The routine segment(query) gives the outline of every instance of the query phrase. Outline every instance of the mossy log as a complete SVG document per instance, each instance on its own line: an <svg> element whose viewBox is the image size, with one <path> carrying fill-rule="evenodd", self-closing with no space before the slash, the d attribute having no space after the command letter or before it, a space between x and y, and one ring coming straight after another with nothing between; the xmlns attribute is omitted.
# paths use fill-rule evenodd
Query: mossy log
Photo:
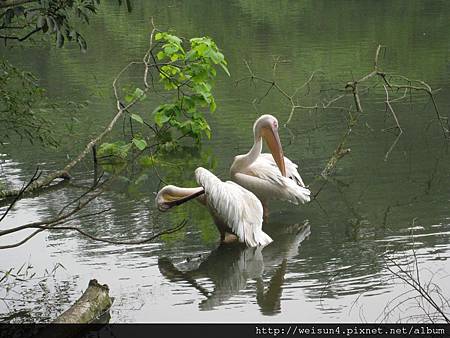
<svg viewBox="0 0 450 338"><path fill-rule="evenodd" d="M17 337L50 338L75 338L89 331L101 329L102 325L108 321L109 317L106 316L112 304L112 300L109 295L109 289L107 285L101 285L93 278L89 283L88 287L79 299L68 309L49 324L45 324L42 328L31 327L39 332L31 332L32 330L27 334L16 335ZM95 323L99 325L87 325L85 324Z"/></svg>
<svg viewBox="0 0 450 338"><path fill-rule="evenodd" d="M91 323L110 308L112 304L112 300L109 295L109 289L106 284L102 285L98 283L96 279L91 279L88 287L82 295L72 306L53 321L54 324L67 323Z"/></svg>

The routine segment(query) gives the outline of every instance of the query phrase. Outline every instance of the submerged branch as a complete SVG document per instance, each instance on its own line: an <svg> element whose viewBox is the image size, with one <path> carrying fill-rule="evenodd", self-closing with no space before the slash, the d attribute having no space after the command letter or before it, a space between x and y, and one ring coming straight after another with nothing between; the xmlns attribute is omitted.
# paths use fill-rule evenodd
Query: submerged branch
<svg viewBox="0 0 450 338"><path fill-rule="evenodd" d="M119 241L105 238L97 237L85 231L78 227L68 226L56 226L52 227L39 225L31 226L34 228L45 230L70 230L75 231L84 236L92 240L105 243L117 245L139 245L148 243L162 236L174 233L184 228L187 223L186 219L182 221L176 226L168 229L157 233L149 237L140 240L130 241Z"/></svg>
<svg viewBox="0 0 450 338"><path fill-rule="evenodd" d="M61 231L65 230L70 231L75 231L92 240L111 244L124 245L135 245L144 244L154 240L163 235L170 234L182 229L186 224L188 220L184 220L175 227L160 232L144 239L133 241L117 241L110 239L97 237L78 227L72 226L60 226L71 221L78 220L89 217L97 216L110 210L106 209L81 215L78 215L88 204L104 192L107 183L111 182L107 180L100 182L101 178L100 176L99 181L78 197L71 201L61 208L56 217L42 221L29 223L18 226L8 229L0 231L0 237L30 229L37 229L20 241L10 244L0 246L0 250L14 248L23 244L41 232L54 230ZM67 209L74 204L74 207L70 210Z"/></svg>

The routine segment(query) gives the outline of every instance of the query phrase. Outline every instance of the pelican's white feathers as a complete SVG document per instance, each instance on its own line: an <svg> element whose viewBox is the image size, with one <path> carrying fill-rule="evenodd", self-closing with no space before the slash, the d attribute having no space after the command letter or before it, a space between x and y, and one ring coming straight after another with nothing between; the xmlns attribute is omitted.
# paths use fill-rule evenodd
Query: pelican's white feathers
<svg viewBox="0 0 450 338"><path fill-rule="evenodd" d="M234 234L238 237L239 241L244 243L248 246L253 247L261 245L265 246L273 241L267 234L262 231L263 215L263 208L261 203L255 195L234 182L229 181L223 182L206 169L200 167L195 170L196 181L205 189L206 201L208 208L214 219L219 226L229 227Z"/></svg>
<svg viewBox="0 0 450 338"><path fill-rule="evenodd" d="M285 200L295 204L310 202L310 190L306 188L298 171L298 166L286 157L284 157L286 168L286 177L282 176L280 171L271 154L265 153L261 153L251 165L240 172L234 174L234 180L240 185L253 192L264 201L271 199Z"/></svg>

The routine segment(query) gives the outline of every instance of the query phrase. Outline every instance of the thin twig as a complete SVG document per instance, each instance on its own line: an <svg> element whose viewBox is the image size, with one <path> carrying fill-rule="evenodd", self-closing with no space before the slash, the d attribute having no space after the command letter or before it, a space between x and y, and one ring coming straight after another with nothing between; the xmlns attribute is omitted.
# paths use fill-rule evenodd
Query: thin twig
<svg viewBox="0 0 450 338"><path fill-rule="evenodd" d="M162 231L147 238L141 240L131 241L117 241L109 239L97 237L77 227L69 226L60 226L52 227L40 225L33 226L33 228L44 230L71 230L76 231L82 235L90 239L95 241L118 245L138 245L145 244L154 240L164 235L171 234L180 230L187 224L187 219L185 219L175 227Z"/></svg>
<svg viewBox="0 0 450 338"><path fill-rule="evenodd" d="M39 171L39 166L38 166L30 180L26 184L24 183L18 194L15 197L6 210L0 218L0 223L4 219L13 207L18 200L20 199L23 194L33 182L37 180L41 176L42 172Z"/></svg>

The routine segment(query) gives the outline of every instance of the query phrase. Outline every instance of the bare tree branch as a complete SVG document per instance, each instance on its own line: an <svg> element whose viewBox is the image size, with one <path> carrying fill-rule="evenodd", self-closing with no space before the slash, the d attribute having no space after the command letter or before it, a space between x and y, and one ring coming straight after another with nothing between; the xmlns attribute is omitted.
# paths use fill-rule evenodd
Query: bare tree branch
<svg viewBox="0 0 450 338"><path fill-rule="evenodd" d="M0 35L0 39L9 40L16 40L21 42L29 38L36 33L42 30L42 28L35 28L35 29L31 31L22 37L5 35Z"/></svg>
<svg viewBox="0 0 450 338"><path fill-rule="evenodd" d="M71 230L76 231L82 235L96 241L119 245L138 245L145 244L154 240L164 235L171 234L180 230L187 224L187 220L185 219L176 226L172 228L162 231L145 239L133 241L119 241L103 238L97 237L77 227L67 226L62 226L52 227L41 225L37 225L32 227L35 228L45 230Z"/></svg>
<svg viewBox="0 0 450 338"><path fill-rule="evenodd" d="M8 249L20 246L41 232L47 230L71 230L76 231L84 236L97 241L113 244L134 245L144 244L153 240L165 234L169 234L177 231L183 228L186 224L188 220L183 220L180 224L173 228L163 231L143 240L131 241L115 241L111 239L100 238L88 233L80 228L72 226L58 226L60 225L75 220L99 215L110 210L111 209L106 209L91 213L76 216L79 212L85 208L91 201L95 199L103 192L108 180L104 180L103 182L97 184L89 189L81 195L61 208L56 217L54 218L42 221L29 223L12 228L0 231L0 237L16 233L28 229L38 229L18 242L11 244L0 246L0 249ZM77 203L72 210L66 211L68 207L74 204Z"/></svg>
<svg viewBox="0 0 450 338"><path fill-rule="evenodd" d="M28 183L23 185L19 192L19 193L10 204L4 213L0 218L0 223L4 219L13 207L17 201L21 198L22 195L31 184L35 181L41 176L42 172L39 171L39 167L37 167L35 172L31 178L28 182Z"/></svg>

